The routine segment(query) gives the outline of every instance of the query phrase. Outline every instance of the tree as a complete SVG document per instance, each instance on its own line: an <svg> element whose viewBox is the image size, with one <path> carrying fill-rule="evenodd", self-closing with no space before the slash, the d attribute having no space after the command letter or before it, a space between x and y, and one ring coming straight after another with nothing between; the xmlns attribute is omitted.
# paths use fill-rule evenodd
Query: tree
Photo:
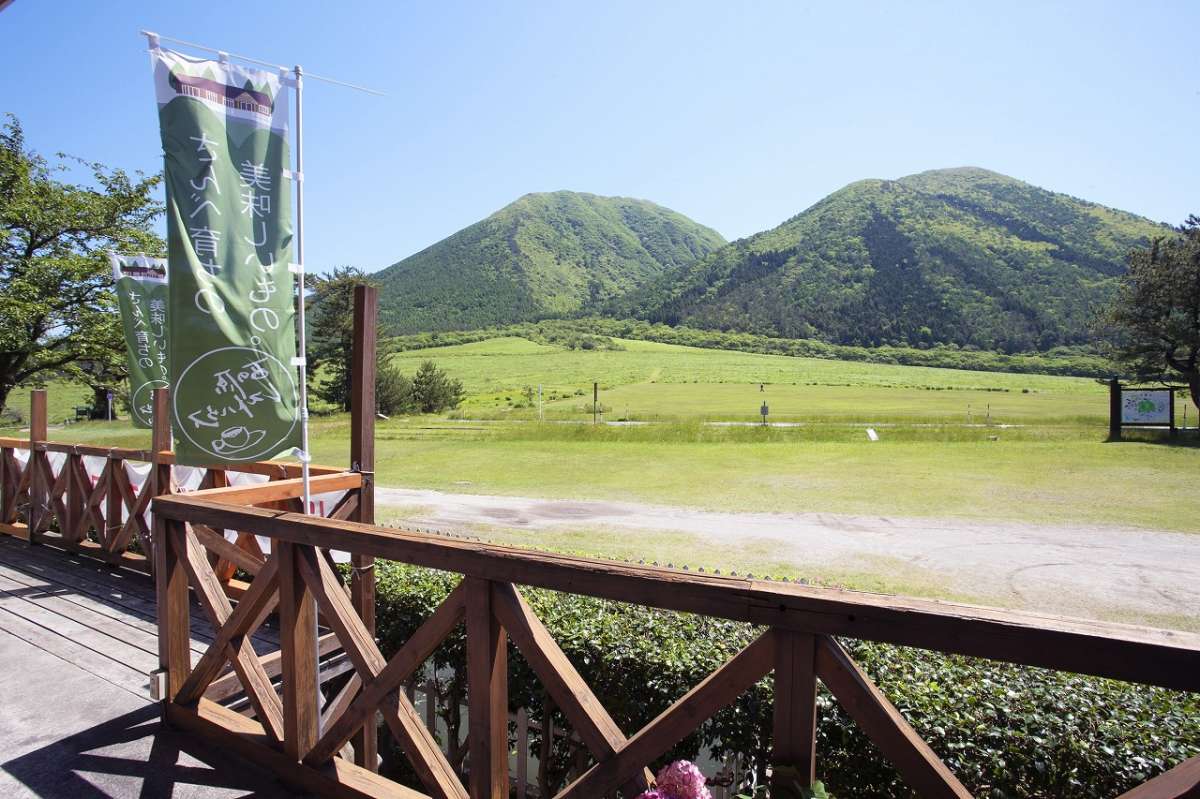
<svg viewBox="0 0 1200 799"><path fill-rule="evenodd" d="M1128 258L1129 270L1122 279L1115 299L1103 320L1107 325L1112 356L1140 380L1166 380L1177 374L1187 382L1192 400L1200 409L1200 217L1192 214L1173 236L1156 238L1147 248L1132 251Z"/></svg>
<svg viewBox="0 0 1200 799"><path fill-rule="evenodd" d="M376 363L376 403L378 412L387 415L413 412L417 409L416 400L413 391L413 381L401 372L398 366L391 362L387 355L379 352Z"/></svg>
<svg viewBox="0 0 1200 799"><path fill-rule="evenodd" d="M359 268L344 266L335 268L329 276L313 276L309 284L313 293L308 299L310 341L308 353L312 377L323 367L323 381L313 389L319 398L345 411L350 409L352 392L353 324L353 302L354 288L359 285L369 285L373 283Z"/></svg>
<svg viewBox="0 0 1200 799"><path fill-rule="evenodd" d="M164 209L149 196L161 177L137 175L59 154L56 165L26 147L24 134L17 117L10 115L0 131L0 409L18 383L39 383L52 376L85 379L80 363L92 364L92 374L104 374L108 380L125 378L125 351L107 252L113 250L162 254L164 242L151 230L151 223ZM91 173L91 185L78 185L59 178L68 168L67 160Z"/></svg>
<svg viewBox="0 0 1200 799"><path fill-rule="evenodd" d="M418 410L423 413L436 413L457 407L463 398L464 392L461 381L452 379L430 359L422 362L412 381L412 390Z"/></svg>
<svg viewBox="0 0 1200 799"><path fill-rule="evenodd" d="M308 284L313 293L307 300L311 315L309 356L311 367L310 376L314 376L320 367L324 370L323 379L313 390L319 398L345 411L351 410L353 379L353 299L355 287L361 285L374 285L373 281L357 267L336 267L329 276L313 276ZM376 405L379 412L389 414L410 412L416 409L412 381L395 366L383 352L379 351L376 358Z"/></svg>

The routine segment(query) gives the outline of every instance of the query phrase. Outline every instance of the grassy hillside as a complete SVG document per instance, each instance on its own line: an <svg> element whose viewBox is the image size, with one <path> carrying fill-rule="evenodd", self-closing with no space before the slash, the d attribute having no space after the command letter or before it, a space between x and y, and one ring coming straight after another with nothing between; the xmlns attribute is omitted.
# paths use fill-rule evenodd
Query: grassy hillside
<svg viewBox="0 0 1200 799"><path fill-rule="evenodd" d="M471 328L573 314L591 309L644 285L649 280L705 255L726 243L719 234L675 212L646 201L561 191L526 195L487 218L378 273L382 324L390 333Z"/></svg>
<svg viewBox="0 0 1200 799"><path fill-rule="evenodd" d="M926 172L892 181L866 180L849 185L776 228L730 244L706 258L669 273L638 294L626 308L652 321L867 346L957 344L1007 352L1023 352L1086 344L1093 311L1109 297L1124 266L1125 252L1165 230L1154 222L974 167Z"/></svg>

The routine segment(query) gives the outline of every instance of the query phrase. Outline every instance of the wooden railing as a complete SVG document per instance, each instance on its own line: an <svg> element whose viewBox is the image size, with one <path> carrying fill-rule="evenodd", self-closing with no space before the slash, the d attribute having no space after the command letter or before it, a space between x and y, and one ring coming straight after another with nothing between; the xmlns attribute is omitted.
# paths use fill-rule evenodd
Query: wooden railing
<svg viewBox="0 0 1200 799"><path fill-rule="evenodd" d="M157 430L151 450L47 441L46 391L31 391L31 423L29 439L0 438L0 533L63 549L147 573L153 573L154 540L147 516L151 498L182 490L174 474L175 457L164 429ZM252 535L240 532L233 542L202 527L196 530L212 550L217 573L229 592L238 594L246 584L232 578L238 569L254 574L265 555ZM254 462L200 467L199 490L228 487L234 474L255 474L274 482L299 476L299 464L284 462ZM324 509L327 516L358 519L359 498L357 487L335 505ZM148 466L148 475L139 487L130 477L125 464ZM334 467L312 466L312 474L322 476L340 473ZM85 459L102 460L102 465L89 470ZM300 499L290 498L290 509L300 510ZM50 461L57 454L57 469Z"/></svg>
<svg viewBox="0 0 1200 799"><path fill-rule="evenodd" d="M299 489L295 480L244 490L217 489L154 499L162 626L168 694L164 712L169 723L217 741L272 769L298 788L329 796L412 797L417 794L343 758L351 733L381 716L429 793L439 799L499 799L510 794L506 643L515 645L591 752L594 763L556 796L561 799L635 795L652 782L648 766L761 678L773 673L775 684L773 776L777 796L791 796L815 777L816 688L820 680L920 797L966 797L970 794L842 647L837 637L869 640L1200 692L1200 635L749 579L692 573L492 545L258 507ZM628 736L615 723L522 597L520 586L537 587L752 623L764 629L757 639L642 729ZM462 582L388 661L357 614L327 554L334 549L458 573ZM460 622L466 625L468 689L468 764L465 787L401 688ZM195 528L244 530L272 539L271 553L235 609L223 598ZM264 683L245 641L269 609L277 606L281 617L284 687L282 701ZM321 706L314 684L319 616L354 663L355 675L338 694ZM226 660L232 662L257 711L253 720L202 697ZM189 583L221 631L216 642L193 669L187 653ZM1125 795L1142 799L1189 796L1200 790L1199 757ZM357 479L351 474L322 480Z"/></svg>

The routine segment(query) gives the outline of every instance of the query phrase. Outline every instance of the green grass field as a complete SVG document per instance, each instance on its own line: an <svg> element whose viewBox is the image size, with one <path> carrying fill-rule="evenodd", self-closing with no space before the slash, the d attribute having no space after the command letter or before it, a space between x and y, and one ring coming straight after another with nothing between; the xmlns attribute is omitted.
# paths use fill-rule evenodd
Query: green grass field
<svg viewBox="0 0 1200 799"><path fill-rule="evenodd" d="M452 417L395 418L378 424L377 471L380 484L477 493L641 501L729 511L799 511L1114 525L1192 532L1200 530L1200 494L1194 490L1194 476L1200 472L1200 447L1164 444L1152 435L1120 443L1106 443L1107 390L1093 380L802 359L626 341L624 351L570 351L509 338L395 355L407 373L429 358L465 383L468 398ZM319 462L344 465L348 457L348 416L315 417L311 446ZM52 431L58 439L145 446L148 436L123 424L88 423ZM649 421L635 426L590 425L591 382L600 382L606 418ZM792 427L715 426L706 421L753 421L764 398L771 407L771 420L795 423ZM539 424L522 391L543 384L546 423ZM868 442L865 427L874 426L882 440Z"/></svg>
<svg viewBox="0 0 1200 799"><path fill-rule="evenodd" d="M432 358L463 382L469 395L463 407L464 415L495 410L529 418L531 410L522 392L542 386L547 418L589 417L593 382L600 383L602 405L610 417L640 419L757 419L764 398L770 406L772 421L815 419L878 420L898 417L915 421L985 421L990 405L993 419L1037 418L1043 420L1105 417L1107 391L1091 379L967 371L754 354L684 347L650 342L621 340L624 351L571 351L514 338L499 338L470 344L401 353L393 357L409 372L422 360Z"/></svg>

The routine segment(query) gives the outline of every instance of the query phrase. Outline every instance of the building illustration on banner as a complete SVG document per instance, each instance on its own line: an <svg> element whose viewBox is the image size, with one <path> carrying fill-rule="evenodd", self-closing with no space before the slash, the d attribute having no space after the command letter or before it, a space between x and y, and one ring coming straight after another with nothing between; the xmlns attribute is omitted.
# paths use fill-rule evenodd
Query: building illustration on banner
<svg viewBox="0 0 1200 799"><path fill-rule="evenodd" d="M224 106L231 109L253 112L268 118L274 113L274 102L271 96L264 92L253 89L248 83L242 88L209 78L189 75L176 69L170 72L168 79L169 85L180 95L195 98Z"/></svg>

